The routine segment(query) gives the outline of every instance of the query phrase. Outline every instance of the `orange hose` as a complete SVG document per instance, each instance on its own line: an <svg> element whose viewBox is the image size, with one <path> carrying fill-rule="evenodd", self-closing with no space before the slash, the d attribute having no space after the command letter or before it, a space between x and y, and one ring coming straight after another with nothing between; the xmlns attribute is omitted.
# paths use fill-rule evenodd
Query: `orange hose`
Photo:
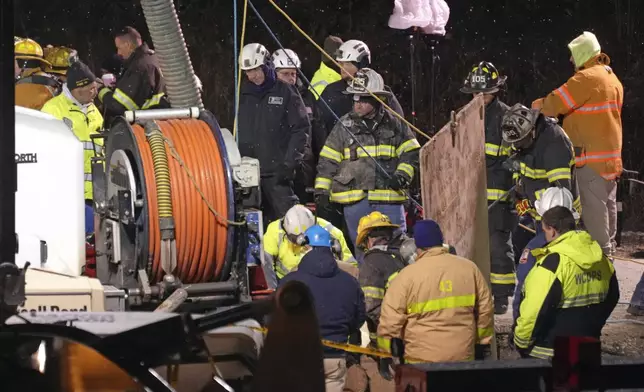
<svg viewBox="0 0 644 392"><path fill-rule="evenodd" d="M227 212L229 203L224 170L219 146L209 126L201 120L179 120L157 121L163 135L166 139L166 152L168 156L170 173L177 253L177 267L174 273L184 284L219 281L225 262L228 234ZM147 193L149 240L148 247L149 257L147 266L153 282L158 282L164 273L161 267L160 255L161 241L158 219L157 196L151 152L143 128L139 125L132 126L141 157ZM190 171L195 182L203 194L202 198L186 170ZM204 198L220 216L218 217L210 210ZM174 151L184 163L185 169L175 155ZM175 147L173 152L168 143Z"/></svg>

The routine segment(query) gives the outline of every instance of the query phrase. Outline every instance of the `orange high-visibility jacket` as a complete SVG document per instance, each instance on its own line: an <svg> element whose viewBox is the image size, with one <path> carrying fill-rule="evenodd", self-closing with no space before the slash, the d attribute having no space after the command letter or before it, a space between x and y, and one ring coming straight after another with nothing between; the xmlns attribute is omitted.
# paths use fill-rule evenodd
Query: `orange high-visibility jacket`
<svg viewBox="0 0 644 392"><path fill-rule="evenodd" d="M547 116L556 117L560 115L564 116L563 127L575 147L575 160L577 168L588 165L604 178L612 181L621 175L623 169L621 156L622 142L622 127L621 114L623 99L623 86L612 70L608 65L607 56L601 55L588 62L575 73L567 82L547 96L543 102L542 112ZM604 60L602 64L599 60Z"/></svg>

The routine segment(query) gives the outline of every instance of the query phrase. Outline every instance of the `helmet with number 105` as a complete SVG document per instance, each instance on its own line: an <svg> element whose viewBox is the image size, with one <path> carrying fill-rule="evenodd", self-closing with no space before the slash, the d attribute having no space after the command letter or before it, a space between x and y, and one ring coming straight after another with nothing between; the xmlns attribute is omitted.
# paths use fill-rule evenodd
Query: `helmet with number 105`
<svg viewBox="0 0 644 392"><path fill-rule="evenodd" d="M463 86L460 90L463 93L470 93L468 94L481 93L492 94L498 92L501 86L504 85L507 78L506 76L501 76L495 66L489 62L482 61L472 69L465 80Z"/></svg>

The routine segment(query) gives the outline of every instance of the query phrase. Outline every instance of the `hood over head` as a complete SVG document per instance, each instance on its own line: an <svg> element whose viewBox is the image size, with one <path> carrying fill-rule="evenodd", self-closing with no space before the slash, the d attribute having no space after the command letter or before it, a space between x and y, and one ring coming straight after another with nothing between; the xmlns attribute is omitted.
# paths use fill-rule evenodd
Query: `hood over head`
<svg viewBox="0 0 644 392"><path fill-rule="evenodd" d="M339 268L330 247L314 247L305 255L304 255L298 267L298 271L300 271L321 278L329 278L338 274Z"/></svg>
<svg viewBox="0 0 644 392"><path fill-rule="evenodd" d="M584 231L571 231L563 234L543 248L533 251L533 256L538 256L544 253L558 253L567 256L582 269L588 269L603 259L604 255L600 246L597 242L593 240L588 232ZM565 241L565 246L562 245Z"/></svg>

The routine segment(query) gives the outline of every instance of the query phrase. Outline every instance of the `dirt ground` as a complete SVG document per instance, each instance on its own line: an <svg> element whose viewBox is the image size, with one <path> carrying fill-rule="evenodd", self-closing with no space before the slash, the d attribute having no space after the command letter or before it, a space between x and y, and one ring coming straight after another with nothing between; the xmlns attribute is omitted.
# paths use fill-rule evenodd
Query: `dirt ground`
<svg viewBox="0 0 644 392"><path fill-rule="evenodd" d="M644 317L634 317L627 314L626 309L635 287L644 271L644 233L637 233L629 232L623 234L623 242L617 253L614 263L620 284L620 302L612 314L608 324L603 328L602 345L602 352L607 356L632 357L642 356L644 352L644 325L631 323L630 320L644 322ZM497 334L498 344L501 359L518 359L519 355L508 347L507 337L511 327L512 319L511 311L504 315L495 316L495 327ZM363 357L362 364L370 379L372 392L391 392L395 390L393 382L389 382L380 377L376 362L369 358Z"/></svg>

